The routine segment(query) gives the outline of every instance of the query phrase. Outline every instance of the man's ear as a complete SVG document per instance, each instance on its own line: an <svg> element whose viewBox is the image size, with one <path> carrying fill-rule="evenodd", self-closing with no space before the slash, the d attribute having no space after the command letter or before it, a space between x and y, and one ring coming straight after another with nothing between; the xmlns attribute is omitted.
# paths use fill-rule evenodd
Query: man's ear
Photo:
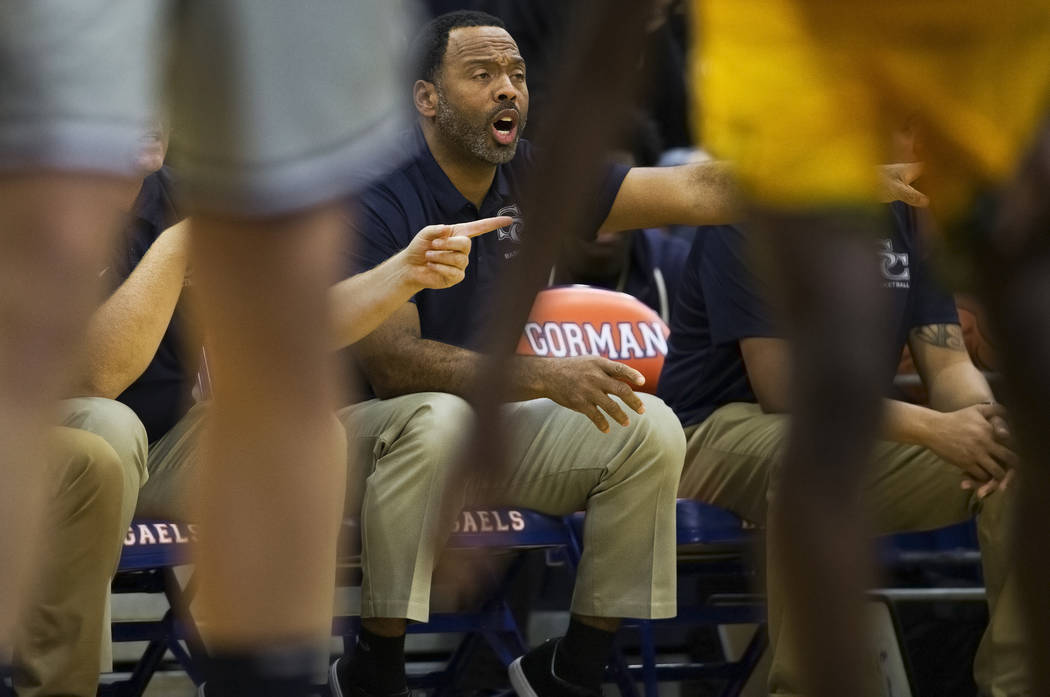
<svg viewBox="0 0 1050 697"><path fill-rule="evenodd" d="M417 80L414 85L413 90L413 99L415 107L420 114L425 117L433 117L436 115L437 103L437 90L435 84L424 80Z"/></svg>

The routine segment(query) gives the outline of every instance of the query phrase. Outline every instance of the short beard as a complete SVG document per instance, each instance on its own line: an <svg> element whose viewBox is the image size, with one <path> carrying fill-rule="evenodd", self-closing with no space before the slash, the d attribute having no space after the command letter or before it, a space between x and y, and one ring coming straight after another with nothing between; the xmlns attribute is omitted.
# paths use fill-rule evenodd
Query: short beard
<svg viewBox="0 0 1050 697"><path fill-rule="evenodd" d="M435 122L439 131L466 151L489 164L498 165L510 162L515 157L518 140L506 147L493 142L488 130L491 124L486 122L483 130L472 125L469 118L455 109L444 97L439 89L436 109ZM519 135L525 126L525 118L520 117L517 131Z"/></svg>

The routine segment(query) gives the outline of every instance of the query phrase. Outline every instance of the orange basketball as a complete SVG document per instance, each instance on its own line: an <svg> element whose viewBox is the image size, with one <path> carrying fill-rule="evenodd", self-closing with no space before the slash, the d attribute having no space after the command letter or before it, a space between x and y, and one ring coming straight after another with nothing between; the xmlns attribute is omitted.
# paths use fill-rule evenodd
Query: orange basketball
<svg viewBox="0 0 1050 697"><path fill-rule="evenodd" d="M642 391L654 392L667 351L668 328L656 312L634 297L623 293L585 286L576 285L546 289L538 294L517 347L518 354L551 357L565 357L585 355L598 355L622 362L641 372L646 379Z"/></svg>

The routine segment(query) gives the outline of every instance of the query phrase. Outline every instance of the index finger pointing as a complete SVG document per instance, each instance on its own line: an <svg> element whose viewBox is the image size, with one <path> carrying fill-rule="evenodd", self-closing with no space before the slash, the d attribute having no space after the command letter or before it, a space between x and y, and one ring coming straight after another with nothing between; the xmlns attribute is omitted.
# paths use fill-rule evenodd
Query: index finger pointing
<svg viewBox="0 0 1050 697"><path fill-rule="evenodd" d="M506 216L496 216L466 223L461 223L451 226L452 230L450 235L472 238L499 228L508 226L513 224L513 218Z"/></svg>

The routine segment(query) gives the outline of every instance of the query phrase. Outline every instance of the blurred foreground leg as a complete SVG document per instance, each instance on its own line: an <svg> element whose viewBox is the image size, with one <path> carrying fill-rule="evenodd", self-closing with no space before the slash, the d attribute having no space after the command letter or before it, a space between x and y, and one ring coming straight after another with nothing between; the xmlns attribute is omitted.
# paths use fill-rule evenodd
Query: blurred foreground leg
<svg viewBox="0 0 1050 697"><path fill-rule="evenodd" d="M1005 195L1001 215L988 253L979 261L989 313L1001 346L1001 361L1006 382L1006 402L1010 409L1022 465L1014 541L1028 638L1033 694L1050 694L1050 666L1045 659L1050 642L1050 532L1047 502L1050 498L1050 407L1046 401L1050 395L1050 205L1046 196L1050 188L1050 121L1043 128L1037 144L1023 164L1011 190Z"/></svg>
<svg viewBox="0 0 1050 697"><path fill-rule="evenodd" d="M783 312L793 352L791 422L786 454L771 497L767 556L780 586L770 589L770 634L778 640L776 661L770 676L770 692L823 697L858 694L865 649L861 594L871 577L867 523L860 511L862 474L878 430L881 409L877 350L886 338L881 326L881 301L872 249L872 218L801 215L764 216L764 241L775 257Z"/></svg>
<svg viewBox="0 0 1050 697"><path fill-rule="evenodd" d="M207 640L213 653L261 656L273 651L308 649L330 633L337 531L344 499L346 444L343 430L334 417L338 390L332 354L328 351L326 293L335 273L340 217L333 207L279 219L237 220L202 217L195 222L194 265L200 279L200 307L214 380L214 410L204 436L199 518L202 531L199 557L201 613L207 617Z"/></svg>
<svg viewBox="0 0 1050 697"><path fill-rule="evenodd" d="M116 228L118 214L127 196L127 182L119 178L43 174L0 176L0 481L0 554L4 567L0 577L0 648L10 643L16 607L24 587L38 525L42 491L45 425L52 419L54 405L66 388L79 337L96 298L96 277L106 257L110 232Z"/></svg>

